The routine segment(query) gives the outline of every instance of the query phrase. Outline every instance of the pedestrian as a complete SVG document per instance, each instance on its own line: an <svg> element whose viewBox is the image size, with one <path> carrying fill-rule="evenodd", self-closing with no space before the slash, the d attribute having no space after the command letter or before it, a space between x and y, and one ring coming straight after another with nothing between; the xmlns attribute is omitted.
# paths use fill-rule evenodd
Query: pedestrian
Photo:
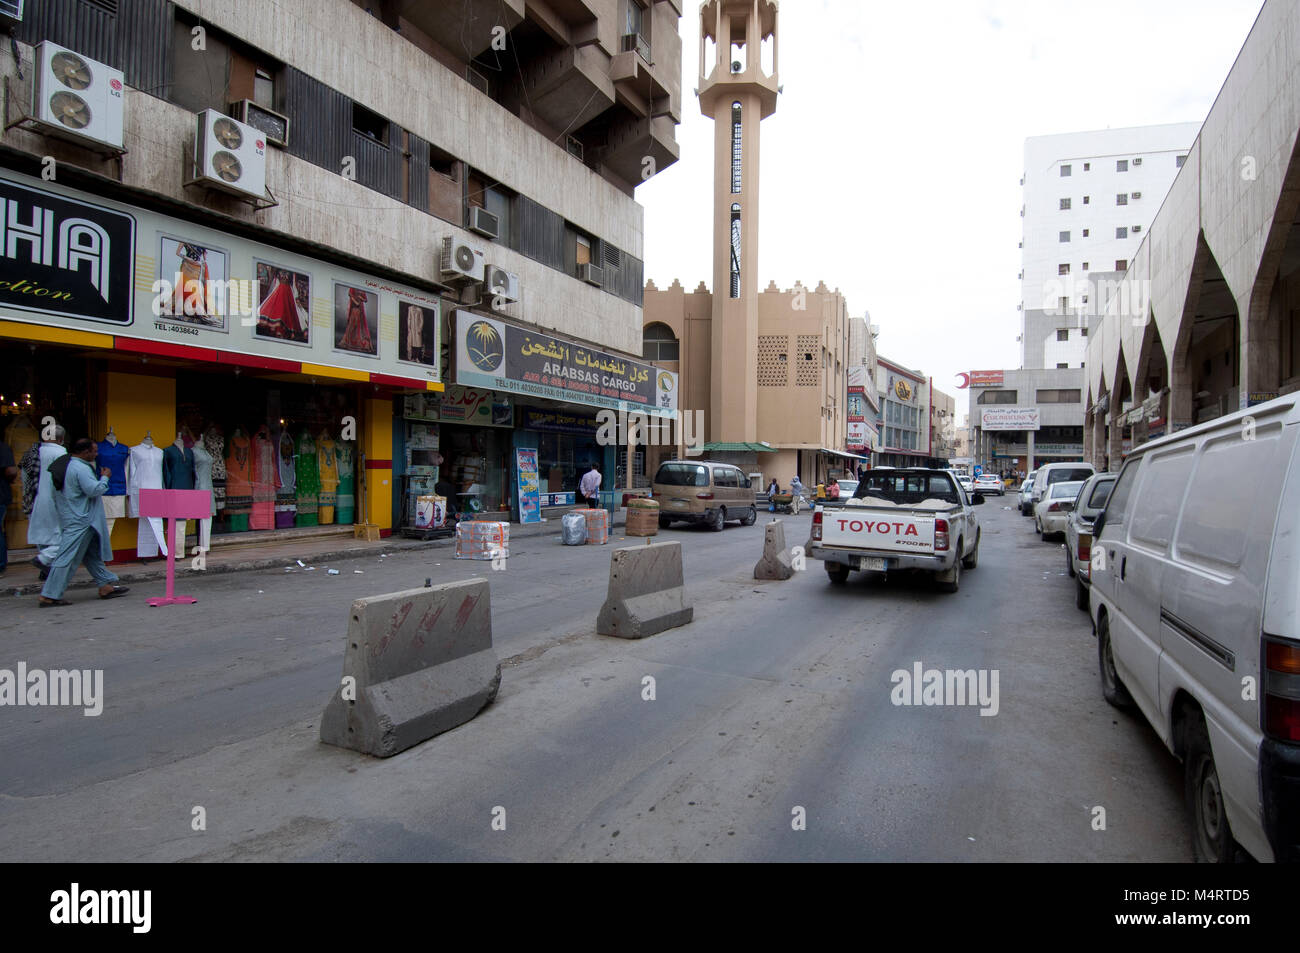
<svg viewBox="0 0 1300 953"><path fill-rule="evenodd" d="M773 478L768 488L767 493L769 501L769 512L775 512L775 504L773 500L774 496L780 493L779 485L777 480Z"/></svg>
<svg viewBox="0 0 1300 953"><path fill-rule="evenodd" d="M599 494L602 478L596 464L592 462L589 466L589 470L582 476L579 486L579 495L589 508L596 509L600 508L599 503Z"/></svg>
<svg viewBox="0 0 1300 953"><path fill-rule="evenodd" d="M58 511L56 507L56 494L51 483L49 468L57 459L67 453L64 444L67 434L61 425L55 425L51 434L52 439L42 441L39 447L37 462L38 472L36 495L28 525L27 542L39 550L32 561L39 571L42 581L47 578L60 547L60 529Z"/></svg>
<svg viewBox="0 0 1300 953"><path fill-rule="evenodd" d="M71 454L57 460L52 473L48 473L60 524L61 538L60 546L40 595L39 608L72 604L62 598L72 574L78 564L83 564L100 587L98 593L101 599L115 598L129 591L127 587L116 585L118 578L104 564L113 558L102 498L107 489L111 470L103 468L97 480L92 466L99 449L90 438L80 438L73 445Z"/></svg>
<svg viewBox="0 0 1300 953"><path fill-rule="evenodd" d="M837 478L832 477L826 488L826 494L829 499L838 500L840 495L840 490Z"/></svg>
<svg viewBox="0 0 1300 953"><path fill-rule="evenodd" d="M0 578L4 575L7 569L7 539L5 535L4 522L7 509L12 502L11 482L17 475L18 471L11 448L4 442L0 440Z"/></svg>

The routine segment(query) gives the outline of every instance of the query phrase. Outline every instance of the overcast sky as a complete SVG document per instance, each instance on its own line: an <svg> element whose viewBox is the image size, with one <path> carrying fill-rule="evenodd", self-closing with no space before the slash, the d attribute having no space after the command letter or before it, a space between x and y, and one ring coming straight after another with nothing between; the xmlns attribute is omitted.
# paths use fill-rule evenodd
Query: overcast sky
<svg viewBox="0 0 1300 953"><path fill-rule="evenodd" d="M856 0L786 0L781 4L780 81L785 87L775 114L762 124L759 288L823 282L846 293L850 315L868 313L881 330L880 353L932 375L936 387L955 396L958 371L1018 367L1021 178L1025 137L1114 127L1204 120L1262 4L1257 0L945 0L923 4ZM646 210L645 274L663 289L678 277L688 290L711 280L712 122L701 115L696 97L699 2L687 0L681 24L684 69L680 160L636 190Z"/></svg>

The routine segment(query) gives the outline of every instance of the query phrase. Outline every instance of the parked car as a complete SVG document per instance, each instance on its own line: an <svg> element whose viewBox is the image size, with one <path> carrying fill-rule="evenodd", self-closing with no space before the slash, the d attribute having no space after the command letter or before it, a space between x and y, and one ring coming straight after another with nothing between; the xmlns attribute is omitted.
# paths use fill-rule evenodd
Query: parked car
<svg viewBox="0 0 1300 953"><path fill-rule="evenodd" d="M1116 479L1116 473L1098 473L1082 485L1066 523L1065 542L1067 569L1070 576L1076 580L1076 607L1086 611L1089 607L1090 564L1094 522L1106 504Z"/></svg>
<svg viewBox="0 0 1300 953"><path fill-rule="evenodd" d="M1141 445L1128 456L1095 527L1091 566L1091 604L1103 697L1117 707L1136 706L1183 766L1194 853L1199 860L1231 861L1239 847L1258 860L1300 861L1300 584L1300 533L1295 532L1300 497L1300 394L1291 394Z"/></svg>
<svg viewBox="0 0 1300 953"><path fill-rule="evenodd" d="M995 494L1000 497L1004 495L1005 491L1005 487L1001 479L996 474L982 474L973 480L973 490L985 494Z"/></svg>
<svg viewBox="0 0 1300 953"><path fill-rule="evenodd" d="M968 496L974 493L974 480L969 476L963 475L958 478L959 484Z"/></svg>
<svg viewBox="0 0 1300 953"><path fill-rule="evenodd" d="M1063 481L1052 484L1035 506L1035 527L1042 540L1058 534L1064 534L1066 521L1074 506L1074 502L1084 481Z"/></svg>
<svg viewBox="0 0 1300 953"><path fill-rule="evenodd" d="M752 525L756 519L756 494L748 476L737 467L727 464L704 461L686 461L672 460L661 464L654 478L651 495L659 504L659 527L668 528L673 522L704 523L715 531L721 531L727 521L738 520L743 525Z"/></svg>
<svg viewBox="0 0 1300 953"><path fill-rule="evenodd" d="M823 560L831 583L843 584L851 571L889 572L912 569L931 573L946 592L958 592L961 571L976 569L981 532L972 507L985 501L979 493L969 500L948 471L922 468L897 468L883 472L876 467L861 480L854 497L841 508L815 507L808 556Z"/></svg>
<svg viewBox="0 0 1300 953"><path fill-rule="evenodd" d="M1080 482L1085 481L1096 472L1096 468L1089 463L1074 462L1072 463L1052 463L1041 466L1037 469L1030 496L1031 503L1030 510L1033 516L1035 506L1043 497L1049 487L1058 482Z"/></svg>
<svg viewBox="0 0 1300 953"><path fill-rule="evenodd" d="M1022 484L1020 490L1019 509L1022 515L1027 516L1031 515L1030 503L1032 487L1037 470L1028 472Z"/></svg>

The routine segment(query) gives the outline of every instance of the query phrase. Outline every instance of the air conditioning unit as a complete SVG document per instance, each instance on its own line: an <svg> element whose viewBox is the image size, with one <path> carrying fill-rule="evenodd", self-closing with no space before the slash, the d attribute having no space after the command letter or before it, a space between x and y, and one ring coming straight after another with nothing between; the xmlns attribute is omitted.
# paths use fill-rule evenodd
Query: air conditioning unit
<svg viewBox="0 0 1300 953"><path fill-rule="evenodd" d="M123 143L124 93L123 73L47 40L37 46L31 116L51 134L90 144L106 145L121 150Z"/></svg>
<svg viewBox="0 0 1300 953"><path fill-rule="evenodd" d="M287 148L289 133L289 119L250 100L245 99L232 103L230 115L234 118L261 131L264 135L267 142L282 148Z"/></svg>
<svg viewBox="0 0 1300 953"><path fill-rule="evenodd" d="M22 22L24 11L24 0L0 0L0 27L10 28L15 25Z"/></svg>
<svg viewBox="0 0 1300 953"><path fill-rule="evenodd" d="M472 68L467 66L465 79L475 88L486 95L490 95L488 79L482 74Z"/></svg>
<svg viewBox="0 0 1300 953"><path fill-rule="evenodd" d="M483 208L476 206L470 206L468 210L468 219L467 228L472 231L491 239L497 239L499 232L499 221L497 217Z"/></svg>
<svg viewBox="0 0 1300 953"><path fill-rule="evenodd" d="M599 267L590 263L582 263L577 266L577 277L581 280L598 287L603 286L603 270Z"/></svg>
<svg viewBox="0 0 1300 953"><path fill-rule="evenodd" d="M484 252L452 236L445 236L440 266L441 273L479 281L483 279L486 262L486 257Z"/></svg>
<svg viewBox="0 0 1300 953"><path fill-rule="evenodd" d="M1139 192L1133 192L1130 197L1135 200L1141 199L1143 193Z"/></svg>
<svg viewBox="0 0 1300 953"><path fill-rule="evenodd" d="M195 159L198 179L206 185L228 192L262 198L266 196L265 179L266 140L264 135L260 130L225 115L213 108L196 114L197 120L195 147Z"/></svg>
<svg viewBox="0 0 1300 953"><path fill-rule="evenodd" d="M499 297L509 302L517 302L520 296L519 276L495 265L487 265L484 274L485 292L495 297Z"/></svg>
<svg viewBox="0 0 1300 953"><path fill-rule="evenodd" d="M574 156L582 162L584 158L584 150L583 143L572 135L566 136L566 148L569 154Z"/></svg>

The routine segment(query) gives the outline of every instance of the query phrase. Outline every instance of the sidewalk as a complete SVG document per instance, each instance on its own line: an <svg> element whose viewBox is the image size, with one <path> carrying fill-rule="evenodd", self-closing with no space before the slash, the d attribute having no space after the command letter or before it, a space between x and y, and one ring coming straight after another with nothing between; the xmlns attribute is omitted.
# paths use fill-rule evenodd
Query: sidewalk
<svg viewBox="0 0 1300 953"><path fill-rule="evenodd" d="M299 560L324 572L328 561L428 548L454 548L454 536L425 542L396 535L374 542L338 535L315 538L308 536L285 539L267 539L252 543L218 541L218 536L206 558L206 570L191 569L192 555L177 561L176 571L177 585L183 579L192 579L206 573L228 573L296 565ZM8 570L0 580L0 594L15 596L39 594L42 585L38 572L31 562L35 549L10 549ZM124 585L162 580L166 577L166 558L155 558L146 563L135 561L117 561L109 564L109 569L116 574ZM560 534L560 522L557 518L534 524L510 524L510 540ZM69 590L95 588L95 582L79 567L69 586ZM626 525L626 509L615 511L611 528Z"/></svg>

